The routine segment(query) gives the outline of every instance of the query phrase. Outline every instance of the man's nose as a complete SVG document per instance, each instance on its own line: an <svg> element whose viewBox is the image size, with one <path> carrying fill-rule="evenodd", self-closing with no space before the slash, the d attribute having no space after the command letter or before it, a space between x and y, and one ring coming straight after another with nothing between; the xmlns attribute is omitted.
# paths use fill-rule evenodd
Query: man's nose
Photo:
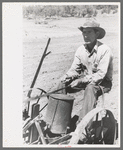
<svg viewBox="0 0 123 150"><path fill-rule="evenodd" d="M85 38L89 37L87 36L89 35L84 35Z"/></svg>
<svg viewBox="0 0 123 150"><path fill-rule="evenodd" d="M87 32L82 35L87 36L88 36L88 33Z"/></svg>

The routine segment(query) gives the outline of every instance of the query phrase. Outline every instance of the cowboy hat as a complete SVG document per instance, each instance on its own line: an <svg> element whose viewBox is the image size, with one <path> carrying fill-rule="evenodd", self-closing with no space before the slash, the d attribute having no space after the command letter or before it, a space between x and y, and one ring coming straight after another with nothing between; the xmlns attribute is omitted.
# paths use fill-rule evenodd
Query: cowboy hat
<svg viewBox="0 0 123 150"><path fill-rule="evenodd" d="M89 19L85 21L82 26L78 28L79 30L83 32L83 29L86 28L92 28L98 30L100 34L99 35L97 39L102 39L105 35L106 33L104 29L100 27L100 24L95 20L97 19Z"/></svg>

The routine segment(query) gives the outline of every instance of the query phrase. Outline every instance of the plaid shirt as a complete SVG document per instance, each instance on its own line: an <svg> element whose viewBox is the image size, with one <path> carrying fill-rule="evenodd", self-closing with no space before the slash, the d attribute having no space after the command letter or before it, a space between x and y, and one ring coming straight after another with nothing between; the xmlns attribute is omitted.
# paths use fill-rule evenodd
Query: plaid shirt
<svg viewBox="0 0 123 150"><path fill-rule="evenodd" d="M93 49L91 53L87 50L87 46L85 45L80 46L77 50L75 54L75 57L71 67L66 74L69 76L83 75L84 77L85 79L86 77L87 82L90 82L97 83L101 82L104 78L109 81L112 81L113 67L113 56L110 48L106 45L98 41L97 42Z"/></svg>

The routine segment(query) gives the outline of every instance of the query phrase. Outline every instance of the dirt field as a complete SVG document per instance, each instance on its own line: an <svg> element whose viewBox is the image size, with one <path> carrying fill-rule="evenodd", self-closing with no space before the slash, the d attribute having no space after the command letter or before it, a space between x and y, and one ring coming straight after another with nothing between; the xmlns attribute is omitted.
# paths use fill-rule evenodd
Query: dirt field
<svg viewBox="0 0 123 150"><path fill-rule="evenodd" d="M74 57L74 54L77 49L83 42L81 32L77 29L82 23L84 19L82 18L61 18L59 19L47 19L45 23L39 24L35 24L35 20L28 20L24 19L23 22L23 83L24 99L26 98L27 90L31 84L40 61L41 57L46 45L48 39L50 36L51 41L47 50L52 52L46 57L44 61L36 82L35 87L43 88L46 91L52 91L57 85L59 79L70 67ZM113 52L114 56L114 66L113 85L112 90L107 94L105 94L105 107L113 112L116 119L118 120L119 114L119 105L120 101L119 96L119 69L119 50L120 46L119 41L119 22L117 14L113 15L108 15L98 16L97 19L100 23L106 30L106 35L101 41L110 46ZM73 108L72 115L76 114L82 106L82 94L83 90L81 92L74 94L75 99ZM44 105L46 102L46 97L41 101L41 105Z"/></svg>

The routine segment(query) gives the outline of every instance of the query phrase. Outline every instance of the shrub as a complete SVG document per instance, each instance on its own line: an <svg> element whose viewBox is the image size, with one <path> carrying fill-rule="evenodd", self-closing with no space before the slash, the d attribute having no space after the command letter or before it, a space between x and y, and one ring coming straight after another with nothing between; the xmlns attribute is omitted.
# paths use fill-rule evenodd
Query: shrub
<svg viewBox="0 0 123 150"><path fill-rule="evenodd" d="M83 17L90 17L94 16L94 17L96 16L98 12L97 10L101 10L102 15L103 13L107 13L109 14L112 9L114 14L115 12L116 14L118 7L118 5L39 5L33 6L29 5L31 6L23 6L23 17L32 18L29 16L35 16L36 19L37 16L46 17L44 18L49 17L56 16L60 17L58 16L65 17L69 17L73 16L72 17L76 16Z"/></svg>
<svg viewBox="0 0 123 150"><path fill-rule="evenodd" d="M109 14L111 10L111 8L107 6L103 8L101 12L103 14L104 13Z"/></svg>

